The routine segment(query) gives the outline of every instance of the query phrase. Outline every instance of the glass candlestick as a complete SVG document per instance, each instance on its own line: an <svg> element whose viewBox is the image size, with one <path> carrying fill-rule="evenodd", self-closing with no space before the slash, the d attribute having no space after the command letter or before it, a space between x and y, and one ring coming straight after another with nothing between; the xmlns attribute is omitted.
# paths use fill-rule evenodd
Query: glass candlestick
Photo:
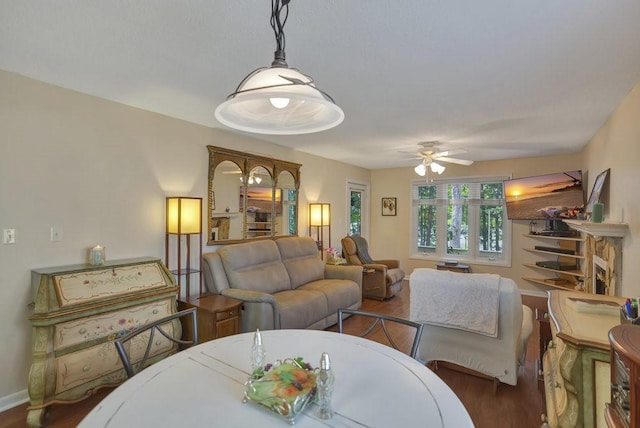
<svg viewBox="0 0 640 428"><path fill-rule="evenodd" d="M331 404L331 397L333 392L334 376L331 367L329 356L325 351L320 358L320 370L317 375L316 382L317 382L318 400L319 407L317 415L320 419L330 419L333 415Z"/></svg>
<svg viewBox="0 0 640 428"><path fill-rule="evenodd" d="M263 368L265 360L265 349L262 340L261 332L258 328L255 333L252 347L251 352L251 357L252 373L259 369Z"/></svg>

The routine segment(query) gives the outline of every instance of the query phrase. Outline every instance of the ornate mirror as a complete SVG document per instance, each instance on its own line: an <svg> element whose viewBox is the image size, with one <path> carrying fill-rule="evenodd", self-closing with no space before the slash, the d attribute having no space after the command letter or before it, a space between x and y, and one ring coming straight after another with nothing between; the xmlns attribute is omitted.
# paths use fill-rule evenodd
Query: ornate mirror
<svg viewBox="0 0 640 428"><path fill-rule="evenodd" d="M208 145L209 155L208 236L207 245L239 242L250 239L271 238L275 236L297 234L299 175L300 164L270 158Z"/></svg>

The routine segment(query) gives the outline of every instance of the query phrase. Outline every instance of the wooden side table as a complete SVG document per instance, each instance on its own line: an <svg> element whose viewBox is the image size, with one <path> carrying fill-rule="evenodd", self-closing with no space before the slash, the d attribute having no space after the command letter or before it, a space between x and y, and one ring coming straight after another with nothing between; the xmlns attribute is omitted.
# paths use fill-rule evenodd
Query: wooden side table
<svg viewBox="0 0 640 428"><path fill-rule="evenodd" d="M187 299L178 301L178 309L182 310L196 307L197 311L198 342L201 343L215 339L240 333L240 313L242 301L217 294L201 294L203 295L187 297ZM183 328L183 337L190 338L194 335L189 325L186 322Z"/></svg>
<svg viewBox="0 0 640 428"><path fill-rule="evenodd" d="M438 262L440 263L436 263L436 266L437 270L446 270L461 273L469 273L471 272L470 267L469 265L465 264L458 263L454 265L452 264L447 264L443 262Z"/></svg>

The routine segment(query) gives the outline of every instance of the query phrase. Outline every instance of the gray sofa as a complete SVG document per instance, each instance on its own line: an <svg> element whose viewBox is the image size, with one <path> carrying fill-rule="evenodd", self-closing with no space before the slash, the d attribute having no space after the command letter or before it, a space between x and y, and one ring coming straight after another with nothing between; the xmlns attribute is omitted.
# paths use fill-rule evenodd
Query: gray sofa
<svg viewBox="0 0 640 428"><path fill-rule="evenodd" d="M297 328L323 329L337 323L337 309L342 308L359 309L362 302L362 268L357 266L341 266L325 265L320 257L315 241L309 237L285 237L274 240L261 240L225 246L215 252L203 254L203 270L206 289L211 292L242 300L241 332L274 329Z"/></svg>

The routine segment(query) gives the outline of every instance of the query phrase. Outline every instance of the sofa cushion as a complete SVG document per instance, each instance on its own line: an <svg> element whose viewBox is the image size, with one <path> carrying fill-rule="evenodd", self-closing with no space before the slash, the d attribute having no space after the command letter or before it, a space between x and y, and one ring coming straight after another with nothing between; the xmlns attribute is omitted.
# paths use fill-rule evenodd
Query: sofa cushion
<svg viewBox="0 0 640 428"><path fill-rule="evenodd" d="M327 300L322 292L314 290L300 290L298 289L279 292L274 294L275 298L280 310L280 328L284 329L291 328L307 328L313 324L323 319L328 315Z"/></svg>
<svg viewBox="0 0 640 428"><path fill-rule="evenodd" d="M239 289L260 291L270 293L291 289L291 283L286 269L280 257L280 253L274 241L270 240L261 241L250 242L226 246L218 250L225 270L230 287Z"/></svg>
<svg viewBox="0 0 640 428"><path fill-rule="evenodd" d="M337 312L338 309L349 307L357 303L361 300L361 291L357 284L349 280L335 279L326 279L315 281L301 286L296 290L313 290L322 292L326 299L329 313Z"/></svg>
<svg viewBox="0 0 640 428"><path fill-rule="evenodd" d="M291 288L294 289L304 284L324 278L324 264L320 257L318 249L314 240L309 237L289 237L287 238L280 238L275 241L279 249L282 260L290 278Z"/></svg>

